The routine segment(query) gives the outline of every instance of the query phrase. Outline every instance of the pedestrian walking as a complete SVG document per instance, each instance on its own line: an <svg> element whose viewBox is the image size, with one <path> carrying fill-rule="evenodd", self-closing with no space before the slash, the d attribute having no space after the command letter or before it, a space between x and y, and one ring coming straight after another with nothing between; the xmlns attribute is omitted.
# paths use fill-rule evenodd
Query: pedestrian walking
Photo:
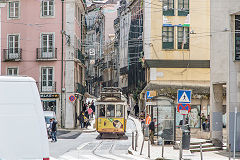
<svg viewBox="0 0 240 160"><path fill-rule="evenodd" d="M146 126L150 126L149 125L151 121L151 118L148 113L145 120Z"/></svg>
<svg viewBox="0 0 240 160"><path fill-rule="evenodd" d="M201 124L204 131L206 130L206 126L205 122L206 118L203 112L201 115Z"/></svg>
<svg viewBox="0 0 240 160"><path fill-rule="evenodd" d="M149 127L149 131L151 144L154 144L154 140L155 126L156 118L154 118L153 121L150 122Z"/></svg>
<svg viewBox="0 0 240 160"><path fill-rule="evenodd" d="M142 111L139 117L140 119L142 128L144 128L145 120L145 115L144 111Z"/></svg>
<svg viewBox="0 0 240 160"><path fill-rule="evenodd" d="M91 108L93 112L92 113L92 118L94 113L95 115L95 108L94 101L92 99Z"/></svg>
<svg viewBox="0 0 240 160"><path fill-rule="evenodd" d="M83 112L85 112L87 108L87 104L85 103L84 102L82 109Z"/></svg>
<svg viewBox="0 0 240 160"><path fill-rule="evenodd" d="M84 128L84 112L82 110L80 114L78 117L78 119L80 123L81 128Z"/></svg>
<svg viewBox="0 0 240 160"><path fill-rule="evenodd" d="M92 115L93 111L91 107L89 107L87 111L90 118L91 117L92 119Z"/></svg>
<svg viewBox="0 0 240 160"><path fill-rule="evenodd" d="M139 107L137 102L136 105L134 107L135 112L135 116L138 117L139 111Z"/></svg>
<svg viewBox="0 0 240 160"><path fill-rule="evenodd" d="M57 136L56 138L57 130L57 122L54 117L53 119L52 117L52 129L51 127L52 133L52 142L57 142Z"/></svg>
<svg viewBox="0 0 240 160"><path fill-rule="evenodd" d="M127 107L127 111L128 117L130 114L131 108L128 102Z"/></svg>

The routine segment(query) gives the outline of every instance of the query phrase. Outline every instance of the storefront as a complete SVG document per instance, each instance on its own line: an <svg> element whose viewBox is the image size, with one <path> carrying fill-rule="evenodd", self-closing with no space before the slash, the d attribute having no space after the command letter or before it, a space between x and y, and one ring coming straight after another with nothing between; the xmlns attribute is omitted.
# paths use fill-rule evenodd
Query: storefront
<svg viewBox="0 0 240 160"><path fill-rule="evenodd" d="M40 94L40 96L44 112L45 111L53 111L57 114L55 115L58 115L58 107L57 107L59 103L59 94Z"/></svg>

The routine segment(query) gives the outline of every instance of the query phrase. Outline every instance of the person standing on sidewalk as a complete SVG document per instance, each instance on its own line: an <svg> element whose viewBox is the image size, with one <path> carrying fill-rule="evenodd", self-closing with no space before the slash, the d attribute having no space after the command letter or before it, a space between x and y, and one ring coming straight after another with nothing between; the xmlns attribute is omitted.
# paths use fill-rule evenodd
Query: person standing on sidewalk
<svg viewBox="0 0 240 160"><path fill-rule="evenodd" d="M139 107L137 102L135 106L134 105L135 115L137 119L138 117L139 111Z"/></svg>
<svg viewBox="0 0 240 160"><path fill-rule="evenodd" d="M149 131L151 144L154 144L154 138L155 126L156 118L154 118L152 122L151 120L151 123L149 125Z"/></svg>
<svg viewBox="0 0 240 160"><path fill-rule="evenodd" d="M53 117L52 120L52 130L51 128L52 132L52 142L57 142L57 136L56 138L57 130L57 122Z"/></svg>
<svg viewBox="0 0 240 160"><path fill-rule="evenodd" d="M145 125L146 129L144 133L148 134L147 136L149 136L149 129L149 125L151 121L151 118L148 113L146 116L145 123Z"/></svg>
<svg viewBox="0 0 240 160"><path fill-rule="evenodd" d="M78 119L80 123L81 128L84 128L84 112L82 110L80 114L78 117Z"/></svg>

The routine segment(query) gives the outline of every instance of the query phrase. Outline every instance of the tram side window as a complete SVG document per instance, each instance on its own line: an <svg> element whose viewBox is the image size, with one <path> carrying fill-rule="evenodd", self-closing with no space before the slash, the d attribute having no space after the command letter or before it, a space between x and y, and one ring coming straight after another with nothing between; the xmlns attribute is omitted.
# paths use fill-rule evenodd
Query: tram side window
<svg viewBox="0 0 240 160"><path fill-rule="evenodd" d="M123 105L116 105L116 117L123 117Z"/></svg>
<svg viewBox="0 0 240 160"><path fill-rule="evenodd" d="M105 117L105 105L100 105L99 108L99 117Z"/></svg>
<svg viewBox="0 0 240 160"><path fill-rule="evenodd" d="M115 105L107 105L107 113L106 111L107 117L115 117Z"/></svg>

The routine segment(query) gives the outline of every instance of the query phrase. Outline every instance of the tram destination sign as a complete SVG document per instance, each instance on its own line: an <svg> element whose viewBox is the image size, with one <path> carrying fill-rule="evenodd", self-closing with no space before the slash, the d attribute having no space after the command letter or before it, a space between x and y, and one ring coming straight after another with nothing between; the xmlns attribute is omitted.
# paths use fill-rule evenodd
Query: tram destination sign
<svg viewBox="0 0 240 160"><path fill-rule="evenodd" d="M40 98L59 98L59 94L40 94Z"/></svg>

